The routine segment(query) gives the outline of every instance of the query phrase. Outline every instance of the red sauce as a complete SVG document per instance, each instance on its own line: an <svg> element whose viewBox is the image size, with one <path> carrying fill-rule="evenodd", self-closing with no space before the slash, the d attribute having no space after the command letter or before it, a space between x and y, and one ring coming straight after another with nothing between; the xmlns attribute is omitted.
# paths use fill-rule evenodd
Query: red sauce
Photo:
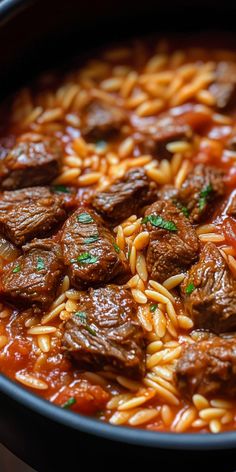
<svg viewBox="0 0 236 472"><path fill-rule="evenodd" d="M0 351L0 371L15 381L20 373L34 376L49 387L42 390L28 387L31 391L40 395L56 404L84 414L93 415L108 421L115 411L106 407L107 401L117 394L131 392L108 376L100 384L96 384L96 377L79 371L66 354L62 346L60 330L52 337L50 352L42 352L39 347L37 337L27 334L29 327L25 327L25 322L34 316L29 310L18 311L8 306L3 306L0 315L0 342L6 335L7 341ZM215 224L217 234L224 235L225 241L216 244L220 248L229 246L229 254L236 257L236 219L227 215L225 209L230 197L236 186L235 152L228 149L227 141L233 132L236 124L235 117L235 109L225 115L229 118L229 123L217 123L213 117L215 109L209 106L211 117L205 112L194 113L196 98L191 98L185 104L174 107L166 105L161 109L163 113L172 108L171 114L178 117L179 123L189 124L195 135L195 142L191 153L185 157L194 165L200 163L213 165L226 171L226 194L220 204L203 224ZM30 103L33 109L41 106L43 110L60 108L60 90L57 76L52 86L40 86L39 91L31 90L25 92L13 100L1 141L4 147L6 138L17 139L28 139L26 133L41 133L55 136L63 142L66 156L77 155L73 146L75 140L80 137L79 127L67 122L69 113L78 116L72 105L62 111L62 116L50 123L40 124L40 118L21 126L26 118L22 111L22 119L15 123L12 119L14 112L23 108L25 99L27 104L31 93ZM158 408L158 416L139 427L144 427L150 430L160 431L174 429L179 419L190 403L181 398L178 405L170 404L171 422L164 422L160 412L165 401L158 395L154 396L146 389L150 394L150 399L145 404L145 408ZM134 70L137 59L128 56L120 63L115 59L100 62L101 80L93 81L91 69L80 79L83 86L78 102L83 100L83 90L93 93L99 88L99 83L108 79L116 69L116 79L122 77L122 68L129 67L129 60ZM96 146L89 154L91 158L87 166L82 170L82 174L99 171L97 160L109 177L114 177L112 165L117 165L118 174L120 161L116 159L122 139L111 139L107 144L111 165L107 167L103 153L96 154ZM71 183L71 193L65 194L69 212L80 203L87 206L97 185L83 186ZM128 109L130 120L127 136L135 134L137 124L144 122L152 125L156 119L158 112L149 117L139 117L131 104ZM104 82L100 92L109 96L122 105L125 92L119 94L117 90L105 91ZM232 420L221 426L222 430L236 429L236 402L233 402L232 413ZM196 62L196 68L199 64L193 52L188 53L182 64ZM200 431L205 432L209 431L208 424L198 428L190 426L186 430L192 432ZM184 315L184 308L178 296L175 307L178 314ZM76 72L70 76L62 78L60 86L71 81L75 83ZM136 143L131 153L134 159L143 153ZM204 58L205 62L216 60L217 53L208 52ZM60 328L62 321L57 318L49 324ZM136 64L136 69L143 74L149 74L143 67ZM150 100L154 98L154 87L151 92L145 92ZM187 332L179 330L177 340ZM60 236L60 232L53 236L56 241ZM8 310L9 316L4 317L4 310ZM83 149L80 158L84 163ZM107 69L103 76L102 67ZM164 65L160 70L166 70Z"/></svg>

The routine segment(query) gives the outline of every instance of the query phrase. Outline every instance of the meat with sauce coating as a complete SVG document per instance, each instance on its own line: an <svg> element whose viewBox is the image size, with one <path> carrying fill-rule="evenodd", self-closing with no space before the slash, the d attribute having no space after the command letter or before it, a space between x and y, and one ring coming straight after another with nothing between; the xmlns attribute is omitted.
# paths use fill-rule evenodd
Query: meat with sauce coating
<svg viewBox="0 0 236 472"><path fill-rule="evenodd" d="M155 200L157 192L155 183L150 181L144 169L140 168L133 168L126 173L122 178L116 180L109 185L107 189L101 192L97 192L93 201L93 207L107 219L113 223L124 220L133 214L137 214L142 207Z"/></svg>
<svg viewBox="0 0 236 472"><path fill-rule="evenodd" d="M216 167L201 164L197 164L189 174L187 178L184 182L179 192L178 201L182 203L186 208L189 214L190 221L194 223L199 223L214 210L214 206L225 193L224 172Z"/></svg>
<svg viewBox="0 0 236 472"><path fill-rule="evenodd" d="M92 210L85 207L81 207L75 212L70 217L66 222L63 229L61 240L64 263L67 268L72 285L77 288L82 289L91 286L98 286L116 279L126 277L129 273L128 265L126 260L122 259L120 251L111 232L106 226L101 217Z"/></svg>
<svg viewBox="0 0 236 472"><path fill-rule="evenodd" d="M150 236L146 259L148 272L151 279L161 282L172 276L180 273L184 271L197 260L199 249L199 241L195 230L185 216L172 204L163 200L159 200L146 209L144 220L145 228L149 232Z"/></svg>
<svg viewBox="0 0 236 472"><path fill-rule="evenodd" d="M16 143L14 147L8 152L2 155L0 162L0 188L4 190L10 190L28 187L48 184L59 174L61 166L61 161L63 153L62 146L59 141L53 138L46 138L42 141L38 142L22 142Z"/></svg>
<svg viewBox="0 0 236 472"><path fill-rule="evenodd" d="M85 107L82 113L81 121L82 133L86 138L95 140L104 139L121 131L122 125L126 122L127 118L125 112L118 107L97 99L94 99Z"/></svg>
<svg viewBox="0 0 236 472"><path fill-rule="evenodd" d="M105 288L91 289L87 292L81 292L79 300L79 311L73 314L70 320L66 322L63 340L63 344L80 368L88 368L94 370L100 369L105 365L109 365L117 371L127 376L134 378L139 378L143 376L145 371L144 354L144 333L142 328L139 324L137 316L137 305L129 291L123 288L108 284Z"/></svg>
<svg viewBox="0 0 236 472"><path fill-rule="evenodd" d="M236 280L234 280L226 262L219 250L214 244L209 242L204 247L200 255L200 259L189 271L187 276L181 285L181 293L184 300L184 304L188 315L192 318L195 328L208 329L216 333L222 333L236 329Z"/></svg>
<svg viewBox="0 0 236 472"><path fill-rule="evenodd" d="M33 310L40 309L48 308L55 298L57 288L59 283L63 268L60 246L49 239L45 239L39 240L35 239L30 243L23 247L24 253L13 262L5 266L2 271L2 275L0 287L0 297L19 307L23 306L32 306Z"/></svg>
<svg viewBox="0 0 236 472"><path fill-rule="evenodd" d="M42 236L49 233L49 231L66 218L62 197L51 192L49 188L45 187L32 187L13 191L6 191L0 194L0 232L8 239L18 246L20 246L31 239L36 236Z"/></svg>
<svg viewBox="0 0 236 472"><path fill-rule="evenodd" d="M235 397L236 391L236 338L222 338L214 336L208 340L201 341L185 346L177 363L175 373L175 380L180 393L185 397L191 399L193 395L197 393L206 396L219 395L231 397Z"/></svg>

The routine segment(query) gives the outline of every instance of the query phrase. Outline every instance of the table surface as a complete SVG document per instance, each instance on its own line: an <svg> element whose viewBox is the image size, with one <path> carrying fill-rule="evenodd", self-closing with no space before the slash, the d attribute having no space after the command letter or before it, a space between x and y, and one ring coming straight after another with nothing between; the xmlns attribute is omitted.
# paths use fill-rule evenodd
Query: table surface
<svg viewBox="0 0 236 472"><path fill-rule="evenodd" d="M36 471L24 463L15 456L7 449L2 445L0 443L0 471L3 472L36 472Z"/></svg>

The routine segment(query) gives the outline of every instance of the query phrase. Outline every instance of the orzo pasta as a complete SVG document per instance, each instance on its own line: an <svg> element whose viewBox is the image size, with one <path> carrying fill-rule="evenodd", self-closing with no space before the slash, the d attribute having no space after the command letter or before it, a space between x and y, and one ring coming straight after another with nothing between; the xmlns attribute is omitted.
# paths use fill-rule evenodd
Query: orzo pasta
<svg viewBox="0 0 236 472"><path fill-rule="evenodd" d="M33 85L19 91L2 105L0 143L0 271L0 371L14 380L63 408L97 417L112 424L176 432L219 432L236 428L236 337L236 100L236 52L194 48L174 49L173 44L157 42L131 42L126 46L101 51L78 67L63 74L51 73L41 77Z"/></svg>

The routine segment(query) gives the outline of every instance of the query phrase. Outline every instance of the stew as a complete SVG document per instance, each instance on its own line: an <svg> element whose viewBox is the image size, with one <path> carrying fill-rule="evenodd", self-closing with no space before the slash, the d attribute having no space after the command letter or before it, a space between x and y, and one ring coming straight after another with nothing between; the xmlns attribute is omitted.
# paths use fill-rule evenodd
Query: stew
<svg viewBox="0 0 236 472"><path fill-rule="evenodd" d="M79 64L77 68L45 74L4 102L0 114L0 371L33 392L63 408L96 417L111 424L177 432L219 432L236 428L236 81L236 53L232 50L193 48L175 49L170 41L135 41L115 48L99 51Z"/></svg>

